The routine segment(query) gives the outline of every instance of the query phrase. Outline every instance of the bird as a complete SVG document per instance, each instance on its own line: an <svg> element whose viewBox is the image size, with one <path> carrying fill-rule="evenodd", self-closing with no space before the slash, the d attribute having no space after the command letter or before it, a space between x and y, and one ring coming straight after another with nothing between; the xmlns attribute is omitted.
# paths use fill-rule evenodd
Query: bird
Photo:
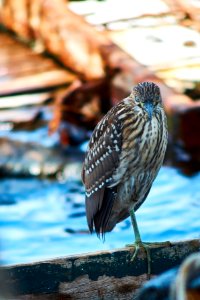
<svg viewBox="0 0 200 300"><path fill-rule="evenodd" d="M135 211L140 207L147 197L155 179L163 162L167 146L168 135L166 114L163 107L161 95L159 87L154 82L142 82L134 86L129 96L119 102L109 110L96 126L91 136L85 156L82 169L82 180L85 187L85 195L86 213L88 226L91 233L95 230L98 237L104 238L106 232L110 232L117 224L130 216L135 236L135 241L133 245L136 248L132 259L134 260L141 246L147 251L148 267L148 273L150 273L150 257L148 245L142 242L135 215Z"/></svg>

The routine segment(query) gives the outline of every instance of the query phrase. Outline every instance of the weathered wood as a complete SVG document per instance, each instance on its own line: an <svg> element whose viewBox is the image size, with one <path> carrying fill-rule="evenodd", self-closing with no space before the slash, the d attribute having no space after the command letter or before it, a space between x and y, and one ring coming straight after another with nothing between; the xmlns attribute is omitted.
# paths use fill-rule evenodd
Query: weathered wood
<svg viewBox="0 0 200 300"><path fill-rule="evenodd" d="M40 105L44 103L52 97L51 93L49 92L43 92L41 93L27 94L23 95L19 95L13 96L15 95L4 97L0 97L0 109L5 109L19 107L36 105Z"/></svg>
<svg viewBox="0 0 200 300"><path fill-rule="evenodd" d="M12 290L12 296L6 299L132 299L136 293L137 289L147 280L147 264L145 251L141 249L135 261L131 263L131 258L133 254L133 248L123 248L121 249L85 254L59 258L52 260L28 264L2 267L0 276L4 278L4 290ZM170 243L163 245L151 246L151 253L152 262L151 271L153 277L173 267L178 265L191 253L198 251L200 247L200 239L189 241Z"/></svg>
<svg viewBox="0 0 200 300"><path fill-rule="evenodd" d="M34 38L35 42L39 41L48 52L54 55L66 66L90 80L104 77L108 69L111 74L115 71L122 71L113 79L112 84L113 89L112 96L115 103L127 96L132 88L133 83L137 83L141 81L153 81L160 86L163 97L165 108L167 112L172 113L176 110L177 104L179 105L192 102L190 98L184 95L179 94L164 84L164 82L144 66L139 63L109 39L105 32L98 31L87 23L83 18L71 12L67 7L65 1L61 0L57 1L44 1L40 0L34 1L27 0L27 4L22 6L29 16L26 20L27 24L23 27L29 26L31 34L28 39ZM9 8L10 23L6 17L4 21L9 23L11 27L18 35L22 35L21 31L16 28L13 24L18 21L17 14L18 16L17 7L15 4L16 0L11 0L8 5L2 6L2 15L4 15L4 8ZM10 9L14 6L16 9ZM118 82L121 82L120 88ZM33 7L35 2L35 10ZM109 36L112 38L112 34ZM74 50L76 47L76 53Z"/></svg>
<svg viewBox="0 0 200 300"><path fill-rule="evenodd" d="M37 74L37 73L15 78L6 82L3 83L5 84L0 85L0 95L8 95L14 93L25 92L31 90L37 90L50 88L62 85L66 85L74 79L73 75L69 75L65 70L59 69L57 70L48 70Z"/></svg>
<svg viewBox="0 0 200 300"><path fill-rule="evenodd" d="M5 2L0 8L0 12L2 23L8 28L14 31L21 37L29 41L34 40L41 45L45 49L54 55L66 66L88 79L97 79L105 77L104 64L102 58L99 52L99 47L98 38L96 39L92 34L99 34L82 19L68 9L65 0L53 0L49 1L37 0L33 1L27 0L21 0L18 6L19 0L14 0Z"/></svg>
<svg viewBox="0 0 200 300"><path fill-rule="evenodd" d="M110 94L109 83L105 80L85 82L84 83L78 80L72 83L68 88L63 91L56 93L55 102L54 116L49 125L49 130L51 133L57 130L63 121L68 123L75 124L82 128L93 129L98 122L102 117L102 112L106 113L110 106ZM63 130L61 128L60 132L61 140L62 144L62 134ZM67 132L66 128L64 128L65 135Z"/></svg>
<svg viewBox="0 0 200 300"><path fill-rule="evenodd" d="M200 20L200 9L198 3L197 1L197 3L194 1L192 2L188 0L165 0L165 1L172 11L180 11L185 14L185 18L182 19L182 23L189 23L192 27L198 29L196 30L200 30L199 22ZM188 21L189 19L189 22Z"/></svg>
<svg viewBox="0 0 200 300"><path fill-rule="evenodd" d="M24 92L36 89L45 89L64 85L66 86L74 80L77 79L75 75L61 67L57 64L51 59L34 52L34 51L27 46L22 44L18 41L13 39L9 36L5 36L5 34L0 32L0 45L4 45L0 49L0 83L4 82L0 86L0 96L6 95L14 93Z"/></svg>
<svg viewBox="0 0 200 300"><path fill-rule="evenodd" d="M40 108L38 107L29 107L27 110L26 108L16 109L0 110L0 122L9 122L16 123L33 122L35 118L39 115L40 111Z"/></svg>

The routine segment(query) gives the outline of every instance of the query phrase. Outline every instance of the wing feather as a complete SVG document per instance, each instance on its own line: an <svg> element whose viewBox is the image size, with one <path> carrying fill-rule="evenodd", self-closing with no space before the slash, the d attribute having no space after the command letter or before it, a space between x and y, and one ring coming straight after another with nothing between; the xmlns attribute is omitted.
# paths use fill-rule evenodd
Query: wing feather
<svg viewBox="0 0 200 300"><path fill-rule="evenodd" d="M97 234L104 233L106 229L106 225L110 215L115 197L115 188L108 188L109 184L112 180L112 174L117 169L119 162L119 157L121 150L122 141L121 130L121 123L115 112L116 108L115 106L98 124L95 129L89 143L82 171L82 178L86 191L86 210L88 225L91 232L92 232L94 226Z"/></svg>

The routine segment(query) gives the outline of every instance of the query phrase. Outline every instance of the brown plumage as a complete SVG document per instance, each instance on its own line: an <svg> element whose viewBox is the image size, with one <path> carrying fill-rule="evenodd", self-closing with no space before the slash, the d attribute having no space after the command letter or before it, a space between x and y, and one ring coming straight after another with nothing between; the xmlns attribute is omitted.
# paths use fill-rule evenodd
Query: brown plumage
<svg viewBox="0 0 200 300"><path fill-rule="evenodd" d="M147 197L153 182L163 162L167 144L167 127L166 118L162 104L160 91L157 85L151 82L143 82L134 87L130 96L124 99L111 109L97 125L91 137L83 166L82 174L82 178L86 191L86 210L88 225L91 232L95 229L98 236L104 236L105 232L112 230L116 224L129 216L131 212L137 210Z"/></svg>

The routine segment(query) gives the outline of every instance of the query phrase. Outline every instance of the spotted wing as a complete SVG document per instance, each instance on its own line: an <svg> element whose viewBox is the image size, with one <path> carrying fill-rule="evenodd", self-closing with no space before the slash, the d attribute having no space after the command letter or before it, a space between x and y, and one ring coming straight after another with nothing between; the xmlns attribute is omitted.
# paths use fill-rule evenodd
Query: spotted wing
<svg viewBox="0 0 200 300"><path fill-rule="evenodd" d="M104 233L110 214L115 196L116 189L115 187L111 188L108 187L112 180L112 175L118 166L119 162L119 157L121 150L122 139L121 134L121 124L115 112L116 106L106 115L96 127L91 138L83 167L82 178L86 191L86 210L88 225L91 232L92 232L94 226L97 234Z"/></svg>

